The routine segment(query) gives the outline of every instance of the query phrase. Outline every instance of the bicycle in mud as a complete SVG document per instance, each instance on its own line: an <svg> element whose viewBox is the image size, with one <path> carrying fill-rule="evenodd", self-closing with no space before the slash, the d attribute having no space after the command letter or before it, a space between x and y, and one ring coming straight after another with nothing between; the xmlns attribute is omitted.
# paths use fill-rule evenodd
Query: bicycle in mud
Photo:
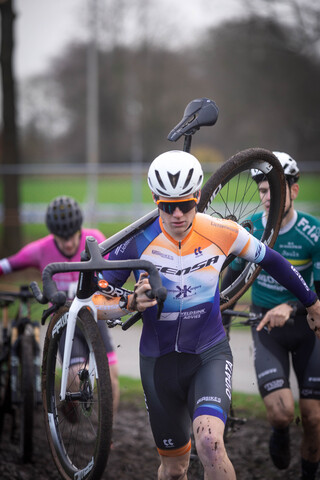
<svg viewBox="0 0 320 480"><path fill-rule="evenodd" d="M28 462L32 460L33 442L33 416L35 407L41 403L40 366L40 336L39 323L31 320L31 300L35 299L28 286L20 286L20 292L0 291L0 306L2 310L2 340L0 362L0 435L2 435L7 415L11 417L11 428L10 441L19 445L19 454L21 461ZM17 305L16 312L12 311Z"/></svg>
<svg viewBox="0 0 320 480"><path fill-rule="evenodd" d="M36 298L42 304L51 302L52 306L43 312L42 322L52 315L45 339L42 367L42 387L46 429L51 451L58 470L64 479L97 479L101 477L107 463L112 433L112 394L107 360L98 331L96 307L91 296L97 292L113 296L125 296L132 292L123 288L116 288L99 281L99 272L110 269L146 270L149 274L152 296L157 299L159 314L166 297L166 290L162 287L159 273L152 263L140 260L110 261L104 258L111 251L145 228L158 217L158 208L146 215L98 245L93 238L88 237L81 262L49 264L43 272L43 294L35 282L31 286ZM253 228L250 216L264 207L258 193L257 185L251 178L251 169L257 169L263 172L270 186L270 211L261 236L263 242L272 247L276 239L281 221L284 203L285 189L283 171L277 158L268 150L253 148L238 153L225 162L208 180L203 187L198 210L213 216L235 220L251 232ZM218 111L214 101L204 98L191 101L186 108L181 122L170 132L168 139L173 142L184 136L184 151L190 151L192 135L202 127L214 125L217 119ZM221 291L221 310L225 310L243 295L261 270L254 264L248 263L235 281ZM56 272L79 271L77 294L72 303L66 303L66 294L58 291L52 277ZM82 366L75 374L69 367L75 328L79 328L84 338L84 345L77 355ZM119 320L109 321L109 326L121 325L123 331L135 323L142 315L136 312L124 323ZM68 422L63 413L66 406L74 411L77 422ZM224 267L232 261L231 255L226 261Z"/></svg>

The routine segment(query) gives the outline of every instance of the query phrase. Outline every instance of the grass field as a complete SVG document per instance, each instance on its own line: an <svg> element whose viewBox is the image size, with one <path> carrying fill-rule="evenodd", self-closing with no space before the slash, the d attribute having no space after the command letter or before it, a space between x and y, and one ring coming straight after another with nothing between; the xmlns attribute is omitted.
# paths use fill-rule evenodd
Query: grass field
<svg viewBox="0 0 320 480"><path fill-rule="evenodd" d="M235 391L232 393L233 397L232 401L236 416L242 416L248 418L266 418L265 407L260 395L256 394L249 394ZM140 379L135 379L124 376L119 376L121 401L129 401L139 405L144 406L144 397ZM295 418L299 417L299 411L297 401L295 407Z"/></svg>
<svg viewBox="0 0 320 480"><path fill-rule="evenodd" d="M86 203L87 187L84 177L38 177L28 176L22 178L20 191L21 203L29 204L36 203L45 205L58 195L70 195L77 199L81 204ZM97 192L97 200L99 204L111 204L126 205L131 204L134 194L134 187L130 176L114 176L99 176ZM300 186L300 190L297 202L297 208L308 211L313 214L320 217L320 209L319 186L320 175L316 175L304 174L299 182ZM47 233L45 225L39 224L23 224L23 239L24 243L40 237ZM128 225L131 222L119 221L112 221L108 223L99 223L95 226L104 232L106 236L110 236ZM144 178L141 182L141 200L146 206L150 204L150 211L154 207L152 201L151 194ZM0 183L0 198L2 198L2 183ZM135 219L140 216L138 211ZM0 238L2 234L2 230L0 227Z"/></svg>
<svg viewBox="0 0 320 480"><path fill-rule="evenodd" d="M61 195L69 195L73 196L82 204L86 199L86 194L87 190L85 178L80 176L76 177L61 176L39 177L28 176L22 178L21 184L20 195L22 203L47 203L56 196ZM133 196L133 185L131 176L103 176L99 177L97 198L99 203L131 203ZM320 175L314 174L304 174L299 181L300 188L299 197L299 201L315 203L319 203L319 183ZM141 196L143 203L148 203L152 204L151 194L146 181L142 178L141 185ZM2 198L2 182L0 185L0 198Z"/></svg>

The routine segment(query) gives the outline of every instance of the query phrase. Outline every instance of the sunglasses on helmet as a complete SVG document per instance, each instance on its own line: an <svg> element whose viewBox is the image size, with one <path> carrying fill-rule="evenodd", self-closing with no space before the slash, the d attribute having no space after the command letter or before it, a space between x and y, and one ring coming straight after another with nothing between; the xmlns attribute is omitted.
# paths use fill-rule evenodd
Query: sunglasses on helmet
<svg viewBox="0 0 320 480"><path fill-rule="evenodd" d="M170 215L174 213L175 209L179 208L183 214L187 213L193 209L196 205L197 203L197 199L195 198L190 198L188 199L171 201L173 200L157 200L157 204L159 208L160 209L166 213Z"/></svg>

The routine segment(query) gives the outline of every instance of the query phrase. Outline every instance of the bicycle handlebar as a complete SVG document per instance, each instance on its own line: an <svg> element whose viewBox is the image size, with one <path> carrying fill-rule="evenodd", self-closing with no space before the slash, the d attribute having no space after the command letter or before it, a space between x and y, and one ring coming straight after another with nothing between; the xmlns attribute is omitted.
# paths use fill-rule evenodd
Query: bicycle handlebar
<svg viewBox="0 0 320 480"><path fill-rule="evenodd" d="M18 298L19 299L24 302L25 302L29 299L34 298L34 297L33 293L31 293L28 286L24 285L20 287L20 291L18 292L4 291L0 291L0 302L4 304L8 305L15 302Z"/></svg>
<svg viewBox="0 0 320 480"><path fill-rule="evenodd" d="M151 298L155 298L160 302L164 302L168 291L162 285L159 273L157 269L151 262L144 260L132 260L110 261L103 258L101 254L101 249L96 240L92 237L86 237L86 245L90 259L89 260L80 262L62 262L52 263L46 266L42 273L43 287L43 294L36 282L32 282L30 287L35 297L39 303L44 304L50 302L55 305L60 306L64 305L66 301L66 293L58 290L55 282L52 278L53 274L64 272L72 272L77 271L82 272L91 271L116 270L143 270L148 272L149 276L149 280L151 287Z"/></svg>

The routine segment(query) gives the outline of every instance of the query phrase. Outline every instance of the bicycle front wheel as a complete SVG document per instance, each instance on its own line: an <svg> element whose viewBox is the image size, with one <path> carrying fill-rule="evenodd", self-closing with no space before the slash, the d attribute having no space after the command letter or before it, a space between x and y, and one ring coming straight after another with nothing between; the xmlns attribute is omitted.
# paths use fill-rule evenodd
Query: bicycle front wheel
<svg viewBox="0 0 320 480"><path fill-rule="evenodd" d="M76 325L82 341L73 346L72 359L76 361L76 369L69 366L66 400L60 401L60 393L62 364L61 353L63 349L69 307L63 307L51 320L47 332L44 346L42 370L42 388L46 430L53 458L58 469L63 478L67 480L76 478L87 479L100 479L103 473L107 462L111 442L112 428L112 395L110 377L107 356L96 322L90 312L84 308L78 314Z"/></svg>
<svg viewBox="0 0 320 480"><path fill-rule="evenodd" d="M259 194L258 185L251 175L251 169L256 169L264 173L264 178L268 183L270 195L268 216L262 230L257 233L262 242L272 247L276 240L281 224L284 208L286 187L283 169L279 161L270 151L259 148L253 148L239 152L228 160L211 176L202 189L198 210L218 218L224 218L233 220L242 225L252 233L255 227L254 222L255 214L264 211L264 204L265 198ZM233 282L220 291L220 305L221 310L231 307L245 292L250 286L261 270L256 264L248 262L244 268ZM220 276L220 283L225 268L235 258L231 256L225 260Z"/></svg>

